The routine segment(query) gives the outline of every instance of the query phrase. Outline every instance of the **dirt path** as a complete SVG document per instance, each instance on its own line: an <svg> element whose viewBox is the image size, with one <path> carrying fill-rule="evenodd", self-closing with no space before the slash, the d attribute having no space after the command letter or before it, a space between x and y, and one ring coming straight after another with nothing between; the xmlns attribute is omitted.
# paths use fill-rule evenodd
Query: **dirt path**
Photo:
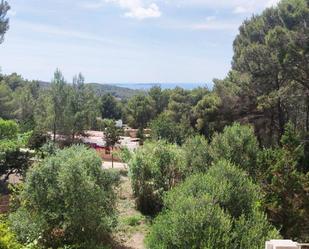
<svg viewBox="0 0 309 249"><path fill-rule="evenodd" d="M141 213L137 211L135 207L135 203L129 178L125 174L126 171L122 170L121 182L119 187L117 191L118 198L117 203L117 209L119 213L119 220L118 225L114 233L114 238L117 244L113 249L145 249L144 243L144 239L146 234L148 230L148 224L147 220Z"/></svg>

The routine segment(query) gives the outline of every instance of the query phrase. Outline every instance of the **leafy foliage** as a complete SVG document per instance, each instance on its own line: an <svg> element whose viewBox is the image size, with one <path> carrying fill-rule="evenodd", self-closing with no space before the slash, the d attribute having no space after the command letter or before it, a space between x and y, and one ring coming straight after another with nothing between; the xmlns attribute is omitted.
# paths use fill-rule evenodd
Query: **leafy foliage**
<svg viewBox="0 0 309 249"><path fill-rule="evenodd" d="M207 194L198 199L190 196L185 198L181 201L170 211L166 211L159 215L155 220L150 233L146 240L147 248L157 249L162 248L191 248L195 249L206 248L230 248L230 233L232 226L229 216L215 204Z"/></svg>
<svg viewBox="0 0 309 249"><path fill-rule="evenodd" d="M18 134L19 128L15 121L7 121L0 118L0 176L5 175L5 181L9 176L10 174L14 173L23 174L30 164L30 160L31 154L27 151L23 151L22 148L28 143L29 137L31 133L22 134Z"/></svg>
<svg viewBox="0 0 309 249"><path fill-rule="evenodd" d="M28 240L32 241L38 239L41 244L54 247L66 244L82 244L88 242L100 243L108 234L115 223L114 200L114 195L112 187L117 179L117 176L101 169L101 161L94 152L80 146L73 146L73 147L57 152L56 155L48 157L38 164L33 167L28 173L24 188L21 194L20 199L21 207L14 213L10 217L14 231L17 233L19 239L25 242Z"/></svg>
<svg viewBox="0 0 309 249"><path fill-rule="evenodd" d="M265 169L260 177L261 185L265 194L265 207L269 217L273 224L280 230L282 235L287 238L291 238L298 241L309 241L308 232L309 202L307 197L309 193L308 188L308 174L303 173L303 168L300 167L303 155L303 147L300 140L297 139L298 135L293 132L293 127L288 123L285 134L282 137L281 142L284 148L274 149L269 149L262 151L259 155L259 162L263 167Z"/></svg>
<svg viewBox="0 0 309 249"><path fill-rule="evenodd" d="M256 163L256 159L259 148L258 147L258 143L254 134L253 128L249 126L245 125L241 125L238 123L236 123L231 126L225 128L222 134L218 134L220 133L215 134L212 140L210 148L210 153L214 161L225 159L230 161L246 170L250 175L254 177L257 172Z"/></svg>
<svg viewBox="0 0 309 249"><path fill-rule="evenodd" d="M119 102L116 101L115 97L110 94L106 94L101 97L100 104L101 117L104 119L112 119L116 120L121 118L121 108Z"/></svg>
<svg viewBox="0 0 309 249"><path fill-rule="evenodd" d="M166 208L163 213L156 218L147 239L148 248L244 248L263 248L266 239L279 237L278 233L268 222L260 207L260 192L258 186L252 183L244 172L229 163L225 161L220 161L213 165L205 175L196 175L189 178L182 184L170 191L165 197L164 202Z"/></svg>
<svg viewBox="0 0 309 249"><path fill-rule="evenodd" d="M7 1L1 0L0 5L0 45L3 41L4 35L8 29L9 28L8 21L9 21L6 15L10 8L10 7Z"/></svg>
<svg viewBox="0 0 309 249"><path fill-rule="evenodd" d="M0 248L3 249L21 249L22 247L22 245L18 243L15 235L11 230L9 227L8 221L7 220L4 216L0 216Z"/></svg>
<svg viewBox="0 0 309 249"><path fill-rule="evenodd" d="M104 121L103 119L104 135L104 139L106 143L106 146L114 148L113 147L119 142L122 131L120 128L116 127L116 123L114 120L106 119Z"/></svg>
<svg viewBox="0 0 309 249"><path fill-rule="evenodd" d="M56 70L51 87L44 91L41 91L37 101L41 103L36 108L34 117L36 125L36 130L45 132L52 131L54 141L57 134L66 136L68 140L74 140L75 136L83 133L87 129L95 127L98 110L98 102L94 95L94 92L89 88L85 86L83 76L80 74L74 77L72 86L66 83L66 82L60 70Z"/></svg>
<svg viewBox="0 0 309 249"><path fill-rule="evenodd" d="M153 116L153 112L152 111L153 107L153 103L151 99L149 97L142 95L136 95L130 99L127 105L127 113L128 117L127 118L130 125L134 128L138 128L142 129L145 128Z"/></svg>
<svg viewBox="0 0 309 249"><path fill-rule="evenodd" d="M206 173L210 166L211 166L212 160L210 153L210 147L208 142L206 138L200 135L199 135L192 137L188 138L184 144L182 145L184 156L185 154L186 162L186 175L191 175L197 173Z"/></svg>
<svg viewBox="0 0 309 249"><path fill-rule="evenodd" d="M152 138L156 140L165 140L169 142L170 143L175 143L181 145L184 141L187 135L182 132L183 130L180 124L173 121L166 112L162 112L157 118L152 121L150 125Z"/></svg>
<svg viewBox="0 0 309 249"><path fill-rule="evenodd" d="M162 199L164 194L178 183L182 178L185 165L185 160L181 148L176 145L172 145L162 141L154 143L147 143L136 151L129 162L130 171L130 175L132 182L133 191L137 199L137 208L145 214L153 215L160 211L162 207Z"/></svg>

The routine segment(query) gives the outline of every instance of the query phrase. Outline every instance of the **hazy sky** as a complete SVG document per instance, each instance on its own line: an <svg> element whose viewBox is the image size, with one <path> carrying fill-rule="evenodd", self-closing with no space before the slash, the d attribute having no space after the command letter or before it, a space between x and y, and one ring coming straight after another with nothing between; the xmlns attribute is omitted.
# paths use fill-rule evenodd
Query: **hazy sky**
<svg viewBox="0 0 309 249"><path fill-rule="evenodd" d="M252 14L261 12L264 8L275 4L277 0L8 0L12 8L9 14L10 18L10 29L5 38L4 43L0 45L0 65L3 73L17 72L29 79L51 80L55 68L60 68L69 81L77 72L82 72L88 82L112 83L137 82L209 82L214 78L223 78L229 70L232 56L232 43L237 32L239 26L245 18L249 18Z"/></svg>

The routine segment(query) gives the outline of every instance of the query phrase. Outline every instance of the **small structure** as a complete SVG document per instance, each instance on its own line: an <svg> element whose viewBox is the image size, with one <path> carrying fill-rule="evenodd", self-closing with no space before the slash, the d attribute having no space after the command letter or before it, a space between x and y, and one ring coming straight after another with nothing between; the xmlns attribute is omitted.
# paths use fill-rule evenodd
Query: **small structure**
<svg viewBox="0 0 309 249"><path fill-rule="evenodd" d="M106 146L106 143L104 137L104 132L100 131L85 131L85 136L81 136L80 138L83 143L94 149L95 149L102 159L107 160L112 160L112 152L110 147ZM127 148L131 151L133 151L139 147L139 141L130 137L121 136L119 142L114 148L114 152L116 152L121 148ZM115 161L119 161L119 159L114 157Z"/></svg>
<svg viewBox="0 0 309 249"><path fill-rule="evenodd" d="M271 241L267 241L265 245L265 249L298 249L298 245L297 243L292 241L293 240L269 240Z"/></svg>
<svg viewBox="0 0 309 249"><path fill-rule="evenodd" d="M300 244L291 240L270 240L265 243L265 249L307 249L309 245L307 244Z"/></svg>

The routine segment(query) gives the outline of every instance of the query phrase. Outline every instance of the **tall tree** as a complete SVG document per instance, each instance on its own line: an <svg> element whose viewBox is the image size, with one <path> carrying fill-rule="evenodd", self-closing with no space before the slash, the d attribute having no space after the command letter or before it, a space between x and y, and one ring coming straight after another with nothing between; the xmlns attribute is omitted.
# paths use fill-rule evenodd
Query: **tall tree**
<svg viewBox="0 0 309 249"><path fill-rule="evenodd" d="M111 148L112 152L111 157L112 155L112 169L114 165L114 162L113 151L116 144L119 143L121 131L116 125L115 121L110 119L105 119L104 121L103 119L104 131L104 138L106 145L106 146Z"/></svg>
<svg viewBox="0 0 309 249"><path fill-rule="evenodd" d="M51 88L51 92L50 92L52 100L53 124L52 122L53 138L55 142L56 137L56 133L60 131L61 133L61 129L65 126L63 126L65 121L65 112L67 97L67 92L66 83L64 78L60 70L58 69L54 72L54 77L52 81Z"/></svg>
<svg viewBox="0 0 309 249"><path fill-rule="evenodd" d="M162 91L161 87L159 86L154 86L156 87L152 87L149 92L149 96L150 96L154 103L155 110L155 114L158 115L164 111L167 108L169 97L166 91Z"/></svg>
<svg viewBox="0 0 309 249"><path fill-rule="evenodd" d="M104 119L112 119L116 120L121 118L121 109L116 99L112 94L108 93L108 94L103 95L100 100L100 105L101 117Z"/></svg>
<svg viewBox="0 0 309 249"><path fill-rule="evenodd" d="M210 138L214 131L215 131L217 114L220 104L221 100L215 93L211 93L204 96L197 104L194 108L194 113L196 116L197 120L196 127L199 132L209 138Z"/></svg>
<svg viewBox="0 0 309 249"><path fill-rule="evenodd" d="M85 80L82 74L81 73L79 74L73 78L73 85L68 90L68 97L67 102L68 100L67 106L65 111L66 115L67 122L68 128L71 132L72 138L74 140L76 134L81 134L85 130L87 126L86 109L86 104L87 100L86 95L86 91L84 82Z"/></svg>
<svg viewBox="0 0 309 249"><path fill-rule="evenodd" d="M234 48L233 69L243 75L249 76L246 84L241 86L241 92L246 91L251 96L242 101L243 105L247 106L247 111L242 115L254 124L257 132L263 134L259 139L264 143L265 138L271 137L279 143L284 131L285 124L291 119L301 130L309 131L309 98L308 69L309 53L308 46L308 32L309 10L308 1L304 0L283 0L275 7L267 9L260 15L253 16L250 20L246 20L240 28L240 32L234 42Z"/></svg>
<svg viewBox="0 0 309 249"><path fill-rule="evenodd" d="M148 97L143 95L137 95L132 98L129 101L127 105L127 109L128 119L130 125L135 128L144 129L153 116L153 104L152 100Z"/></svg>
<svg viewBox="0 0 309 249"><path fill-rule="evenodd" d="M12 91L3 80L0 83L0 117L3 118L8 119L13 117L14 106L13 99L13 95Z"/></svg>
<svg viewBox="0 0 309 249"><path fill-rule="evenodd" d="M5 34L9 27L9 19L7 17L7 12L9 11L10 7L7 1L1 0L0 5L0 44L2 43L4 38L4 34Z"/></svg>
<svg viewBox="0 0 309 249"><path fill-rule="evenodd" d="M38 103L40 107L41 105L37 101L39 89L39 86L37 82L26 82L24 86L23 87L19 87L14 93L14 104L16 109L15 111L15 115L19 121L21 130L23 131L34 130L35 128L34 111Z"/></svg>

